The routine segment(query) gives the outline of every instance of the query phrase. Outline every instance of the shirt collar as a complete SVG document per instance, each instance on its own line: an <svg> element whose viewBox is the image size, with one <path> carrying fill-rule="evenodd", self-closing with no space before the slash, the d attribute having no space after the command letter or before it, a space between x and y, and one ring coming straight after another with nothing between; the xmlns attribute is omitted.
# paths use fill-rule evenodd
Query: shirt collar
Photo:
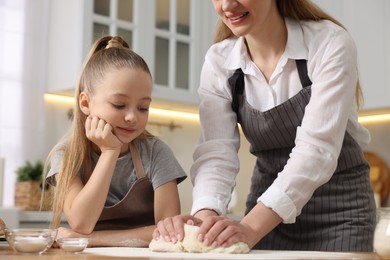
<svg viewBox="0 0 390 260"><path fill-rule="evenodd" d="M298 21L289 18L285 18L285 22L288 32L288 36L286 48L284 54L282 55L282 59L307 59L308 55L308 51L304 40L302 27ZM235 40L232 50L227 57L224 64L224 68L230 70L235 70L241 67L244 71L248 66L247 66L251 61L246 46L244 37L240 37Z"/></svg>
<svg viewBox="0 0 390 260"><path fill-rule="evenodd" d="M245 42L245 38L244 37L240 37L235 40L234 45L231 52L229 53L223 67L229 70L235 70L239 68L243 68L243 70L246 66L246 64L250 59Z"/></svg>
<svg viewBox="0 0 390 260"><path fill-rule="evenodd" d="M285 51L283 55L287 58L296 60L299 59L307 59L308 57L308 50L306 44L304 40L303 30L299 21L294 20L289 18L285 18L285 23L287 28L288 34L287 43Z"/></svg>

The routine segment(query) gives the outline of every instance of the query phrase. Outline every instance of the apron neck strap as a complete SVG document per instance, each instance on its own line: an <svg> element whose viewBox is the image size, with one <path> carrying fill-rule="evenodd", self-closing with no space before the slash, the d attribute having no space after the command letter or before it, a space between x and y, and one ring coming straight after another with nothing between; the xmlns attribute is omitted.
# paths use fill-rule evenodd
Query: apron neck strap
<svg viewBox="0 0 390 260"><path fill-rule="evenodd" d="M141 178L145 177L145 174L141 159L140 160L140 156L138 150L133 142L130 142L129 147L130 147L130 151L133 162L137 177L137 179L141 179Z"/></svg>

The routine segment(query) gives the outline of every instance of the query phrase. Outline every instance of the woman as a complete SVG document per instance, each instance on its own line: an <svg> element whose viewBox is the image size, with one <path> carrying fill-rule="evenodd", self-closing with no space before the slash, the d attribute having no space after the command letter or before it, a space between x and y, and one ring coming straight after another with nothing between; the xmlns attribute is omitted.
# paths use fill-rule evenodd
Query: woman
<svg viewBox="0 0 390 260"><path fill-rule="evenodd" d="M194 162L191 173L194 186L192 216L185 215L166 219L160 222L154 233L154 238L164 237L174 242L183 238L182 224L187 221L200 225L199 238L205 245L226 246L241 241L256 249L343 251L372 251L372 245L375 217L375 205L369 179L369 166L364 158L362 149L370 140L369 132L358 123L357 114L360 92L358 81L356 49L352 38L340 24L308 0L213 0L214 7L222 22L218 29L215 43L207 52L202 70L199 90L200 100L201 136L194 152ZM237 122L251 145L251 153L257 157L248 197L245 217L240 222L224 217L239 168L238 151L240 142Z"/></svg>

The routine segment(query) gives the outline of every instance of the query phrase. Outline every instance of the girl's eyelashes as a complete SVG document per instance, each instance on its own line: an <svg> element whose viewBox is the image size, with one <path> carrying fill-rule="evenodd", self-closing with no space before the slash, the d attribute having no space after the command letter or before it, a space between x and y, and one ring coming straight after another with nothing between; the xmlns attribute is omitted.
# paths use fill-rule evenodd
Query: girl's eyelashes
<svg viewBox="0 0 390 260"><path fill-rule="evenodd" d="M126 108L126 105L122 104L111 103L112 106L116 109L121 110ZM149 110L149 106L140 106L136 108L138 109L138 110L142 112L148 112Z"/></svg>
<svg viewBox="0 0 390 260"><path fill-rule="evenodd" d="M123 104L119 104L111 103L112 106L117 109L124 109L125 107L125 105Z"/></svg>
<svg viewBox="0 0 390 260"><path fill-rule="evenodd" d="M138 107L138 111L139 110L142 112L148 112L149 111L149 107Z"/></svg>

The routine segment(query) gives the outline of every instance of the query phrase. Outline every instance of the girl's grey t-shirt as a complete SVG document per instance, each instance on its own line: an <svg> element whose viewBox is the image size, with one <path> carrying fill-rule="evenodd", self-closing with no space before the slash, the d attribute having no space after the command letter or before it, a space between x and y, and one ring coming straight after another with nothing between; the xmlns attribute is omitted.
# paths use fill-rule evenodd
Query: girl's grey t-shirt
<svg viewBox="0 0 390 260"><path fill-rule="evenodd" d="M178 184L179 183L184 180L187 176L183 169L175 157L169 146L157 137L152 137L154 138L138 139L133 141L137 148L141 158L145 173L151 182L154 190L155 189L166 183L176 179ZM128 191L137 179L133 163L130 152L118 158L111 182L105 206L110 206L114 205L124 198ZM49 173L47 176L49 183L56 183L53 179L54 175L58 173L60 165L63 155L63 151L59 151L52 155ZM95 167L99 157L98 153L92 153L91 160L93 169ZM82 179L84 173L82 170L79 174Z"/></svg>

